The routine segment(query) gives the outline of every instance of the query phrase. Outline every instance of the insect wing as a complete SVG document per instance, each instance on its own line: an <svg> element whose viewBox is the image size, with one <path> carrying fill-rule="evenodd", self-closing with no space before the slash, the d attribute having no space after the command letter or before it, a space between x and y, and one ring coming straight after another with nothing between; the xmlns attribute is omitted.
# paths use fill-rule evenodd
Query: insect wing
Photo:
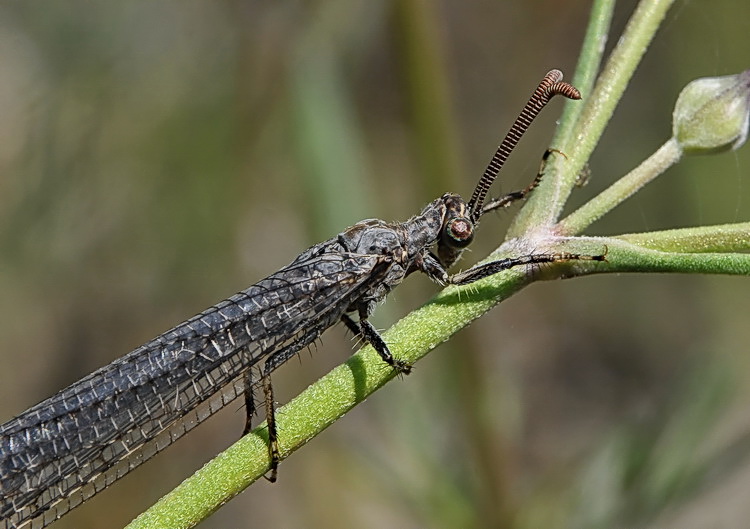
<svg viewBox="0 0 750 529"><path fill-rule="evenodd" d="M299 259L274 274L179 325L0 426L0 528L21 527L36 518L42 528L103 489L168 446L217 411L243 394L242 375L257 362L296 341L301 348L339 320L350 305L384 278L392 262L382 255L326 254Z"/></svg>

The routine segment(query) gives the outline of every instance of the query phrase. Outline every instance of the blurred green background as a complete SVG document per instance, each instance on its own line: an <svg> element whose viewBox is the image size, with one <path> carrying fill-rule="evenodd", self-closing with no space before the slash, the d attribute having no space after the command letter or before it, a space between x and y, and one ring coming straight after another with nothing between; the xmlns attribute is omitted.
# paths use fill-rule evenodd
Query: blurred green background
<svg viewBox="0 0 750 529"><path fill-rule="evenodd" d="M0 422L7 419L181 321L281 267L306 248L364 217L403 220L446 190L468 195L503 134L545 71L556 66L571 76L591 5L585 1L465 2L333 0L96 3L71 1L2 4L0 14ZM412 375L384 389L282 464L278 484L259 482L202 524L214 528L448 528L741 527L750 516L750 473L749 280L739 277L631 275L539 284L508 301L418 364ZM682 87L693 78L734 73L750 68L750 4L721 0L714 2L679 2L669 13L591 162L592 181L572 198L578 205L639 163L669 137L672 105ZM593 235L750 220L750 145L737 152L686 160L590 229ZM56 528L120 527L240 435L245 413L238 403L56 524ZM274 376L278 400L284 402L350 354L354 343L341 327ZM495 194L525 186L534 175L561 108L556 101L531 130L505 170ZM374 322L384 328L437 291L426 278L412 277L379 308ZM464 268L501 242L510 213L485 220ZM622 28L635 2L619 3L612 42Z"/></svg>

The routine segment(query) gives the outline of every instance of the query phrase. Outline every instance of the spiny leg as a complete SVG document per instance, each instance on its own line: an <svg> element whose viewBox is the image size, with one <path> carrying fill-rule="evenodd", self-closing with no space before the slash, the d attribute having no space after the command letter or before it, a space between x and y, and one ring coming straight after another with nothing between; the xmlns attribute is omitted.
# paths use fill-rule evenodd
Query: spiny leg
<svg viewBox="0 0 750 529"><path fill-rule="evenodd" d="M394 358L387 345L373 325L367 320L366 309L359 309L359 321L355 322L351 317L346 314L342 315L341 320L347 327L353 333L371 345L384 361L390 366L400 373L409 374L411 370L411 365L401 360Z"/></svg>
<svg viewBox="0 0 750 529"><path fill-rule="evenodd" d="M517 266L559 262L573 260L606 261L605 255L583 255L563 252L559 253L529 255L512 258L507 258L476 266L465 271L451 276L448 280L449 284L460 285L465 285L497 273Z"/></svg>
<svg viewBox="0 0 750 529"><path fill-rule="evenodd" d="M270 465L269 471L271 475L266 477L270 482L275 482L277 478L280 455L278 444L278 436L275 415L275 405L270 374L274 369L296 354L303 347L315 340L321 333L320 329L315 328L310 330L267 358L258 377L263 387L266 420L267 424ZM256 410L254 395L254 387L257 382L252 379L251 372L247 372L244 379L244 394L247 417L243 436L251 431L251 419Z"/></svg>
<svg viewBox="0 0 750 529"><path fill-rule="evenodd" d="M352 319L349 315L345 314L341 318L342 324L343 322L349 331L353 333L356 337L360 339L364 339L363 334L360 327L358 323Z"/></svg>
<svg viewBox="0 0 750 529"><path fill-rule="evenodd" d="M278 440L275 416L275 410L273 394L273 390L270 377L270 373L266 367L261 374L260 379L263 386L268 437L270 464L270 476L265 477L271 482L276 482L278 471L278 466L280 459L278 445ZM246 421L242 436L246 435L252 431L252 418L256 411L254 392L254 386L251 371L248 371L244 377L244 394L246 413Z"/></svg>
<svg viewBox="0 0 750 529"><path fill-rule="evenodd" d="M269 373L264 372L261 379L263 386L268 437L270 461L269 475L265 476L268 481L272 483L276 481L278 472L278 467L280 459L275 413L275 408L273 390Z"/></svg>

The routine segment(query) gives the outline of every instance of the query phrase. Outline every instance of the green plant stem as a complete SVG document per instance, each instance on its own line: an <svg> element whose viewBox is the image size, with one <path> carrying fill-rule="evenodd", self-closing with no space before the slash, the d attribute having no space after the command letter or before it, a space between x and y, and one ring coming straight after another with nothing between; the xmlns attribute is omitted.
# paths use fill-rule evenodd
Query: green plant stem
<svg viewBox="0 0 750 529"><path fill-rule="evenodd" d="M571 83L578 88L584 99L591 93L601 63L616 2L612 0L596 0L593 5L577 66ZM583 106L579 104L567 104L564 109L551 146L564 152L568 147L567 142L570 138L575 124L582 110Z"/></svg>
<svg viewBox="0 0 750 529"><path fill-rule="evenodd" d="M700 273L734 275L750 275L750 254L740 253L706 253L666 252L650 249L635 245L620 239L608 239L607 266L602 268L607 272L619 272Z"/></svg>
<svg viewBox="0 0 750 529"><path fill-rule="evenodd" d="M566 235L572 235L580 233L591 224L606 214L680 160L683 152L677 141L672 138L665 143L654 153L629 173L560 222L560 233Z"/></svg>
<svg viewBox="0 0 750 529"><path fill-rule="evenodd" d="M652 232L620 235L617 238L641 247L668 252L690 253L705 252L745 252L750 251L750 222L743 223L696 227Z"/></svg>

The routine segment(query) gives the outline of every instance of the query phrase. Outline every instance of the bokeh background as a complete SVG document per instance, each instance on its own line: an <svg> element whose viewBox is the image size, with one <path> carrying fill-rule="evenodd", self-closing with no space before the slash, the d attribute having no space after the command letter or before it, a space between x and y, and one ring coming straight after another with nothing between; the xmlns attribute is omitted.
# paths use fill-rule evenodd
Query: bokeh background
<svg viewBox="0 0 750 529"><path fill-rule="evenodd" d="M469 194L499 140L539 79L553 66L572 74L590 8L588 1L464 2L409 0L93 2L59 1L0 5L0 418L4 421L98 367L284 265L306 247L365 217L403 220L446 190ZM257 483L201 525L214 528L445 528L742 527L750 516L749 280L742 277L623 275L536 284L499 307L419 363L410 377L394 382L283 463L278 484ZM592 160L590 185L576 192L571 205L580 204L639 163L669 137L672 105L682 87L693 78L734 73L750 67L750 4L723 0L677 3L669 13ZM750 220L750 145L736 152L686 160L588 230L593 235ZM238 403L56 524L57 528L121 527L240 435L245 414ZM350 354L354 342L336 327L310 352L280 369L274 378L278 401L284 402ZM561 108L558 101L546 111L510 160L496 194L526 185L534 175ZM426 278L412 277L378 311L375 322L384 328L437 291ZM486 219L465 267L500 243L511 212ZM636 3L618 3L610 48Z"/></svg>

